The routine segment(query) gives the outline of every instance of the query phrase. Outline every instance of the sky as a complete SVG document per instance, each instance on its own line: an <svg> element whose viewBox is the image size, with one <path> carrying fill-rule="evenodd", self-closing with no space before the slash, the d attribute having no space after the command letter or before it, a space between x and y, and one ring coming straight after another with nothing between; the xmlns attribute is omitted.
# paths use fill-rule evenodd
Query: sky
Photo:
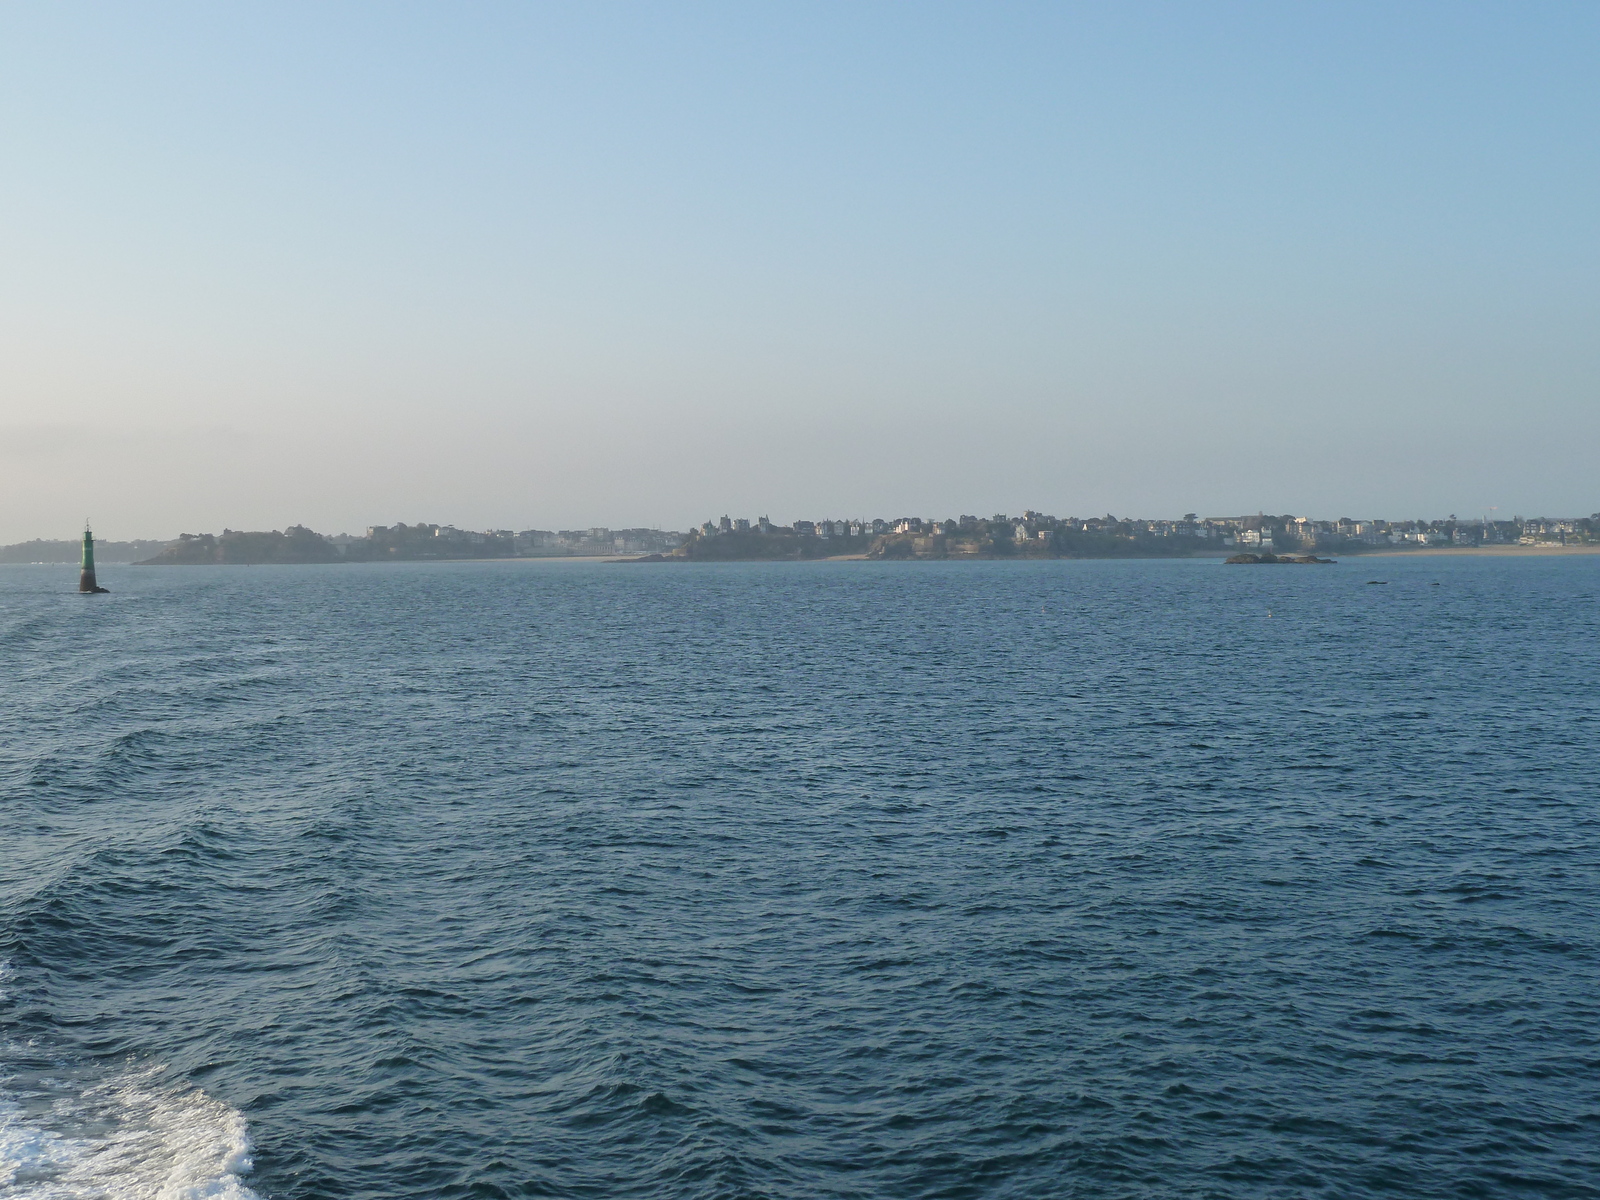
<svg viewBox="0 0 1600 1200"><path fill-rule="evenodd" d="M0 8L0 541L74 536L87 515L109 539L304 524L331 533L405 520L478 528L687 527L711 517L947 516L1040 510L1065 516L1290 513L1327 518L1585 514L1600 507L1600 7L1592 3L802 3L10 3Z"/></svg>

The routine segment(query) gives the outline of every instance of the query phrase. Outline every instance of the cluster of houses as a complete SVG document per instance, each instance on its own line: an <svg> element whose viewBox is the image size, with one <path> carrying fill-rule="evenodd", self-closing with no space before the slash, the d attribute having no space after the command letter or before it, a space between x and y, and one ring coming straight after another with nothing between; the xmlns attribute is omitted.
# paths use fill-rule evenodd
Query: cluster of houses
<svg viewBox="0 0 1600 1200"><path fill-rule="evenodd" d="M1297 546L1309 547L1363 544L1377 546L1482 545L1576 541L1587 540L1592 519L1528 519L1517 517L1507 521L1478 520L1406 521L1359 520L1317 521L1302 517L1284 520L1281 526L1250 525L1251 518L1242 519L1246 524L1233 533L1234 545L1245 546L1286 539Z"/></svg>
<svg viewBox="0 0 1600 1200"><path fill-rule="evenodd" d="M1588 518L1514 518L1503 521L1486 519L1411 521L1357 520L1316 521L1306 517L1280 518L1249 517L1233 519L1223 536L1224 544L1245 547L1284 542L1302 548L1350 546L1467 546L1583 542L1600 530L1600 513Z"/></svg>
<svg viewBox="0 0 1600 1200"><path fill-rule="evenodd" d="M602 527L574 530L463 530L450 525L426 524L403 526L369 526L364 541L374 546L393 545L409 550L412 556L421 556L428 548L436 551L439 557L549 557L655 553L668 552L682 543L686 535L680 532L641 528L618 530ZM364 539L345 538L352 543Z"/></svg>
<svg viewBox="0 0 1600 1200"><path fill-rule="evenodd" d="M1180 519L1134 519L1114 517L1063 518L1029 510L1016 517L1000 513L987 518L969 515L939 520L921 518L796 520L789 526L774 525L766 515L753 520L724 516L687 534L654 528L551 530L464 530L449 525L369 526L364 539L344 535L330 539L350 557L377 557L371 551L383 549L409 557L537 557L669 553L687 541L737 535L770 535L863 543L891 535L971 541L1008 539L1018 545L1051 546L1075 541L1072 535L1100 535L1140 541L1181 539L1196 549L1359 549L1365 546L1412 546L1564 543L1600 540L1600 513L1587 518L1446 519L1442 521L1322 520L1282 515L1201 518L1191 512Z"/></svg>
<svg viewBox="0 0 1600 1200"><path fill-rule="evenodd" d="M646 528L615 530L605 527L593 527L582 530L525 530L514 535L514 545L517 553L528 556L546 556L666 553L683 543L686 535L680 532Z"/></svg>
<svg viewBox="0 0 1600 1200"><path fill-rule="evenodd" d="M731 519L724 515L719 521L706 521L690 536L711 537L727 534L754 532L760 534L782 533L808 537L835 538L858 538L879 536L892 531L893 523L882 520L828 520L814 521L798 520L788 527L776 526L764 515L753 522L747 519Z"/></svg>
<svg viewBox="0 0 1600 1200"><path fill-rule="evenodd" d="M788 527L776 526L765 516L753 520L726 517L703 523L691 537L710 538L734 534L783 534L826 539L866 539L895 534L931 537L1010 539L1018 543L1047 543L1067 534L1097 534L1140 540L1178 538L1217 548L1358 548L1362 546L1409 546L1521 544L1581 542L1600 535L1600 513L1587 518L1533 518L1415 521L1358 520L1345 517L1325 522L1306 517L1264 515L1204 518L1191 513L1177 520L1128 519L1115 517L1063 518L1028 510L1018 517L998 514L988 518L966 515L941 521L907 516L895 519L798 520Z"/></svg>

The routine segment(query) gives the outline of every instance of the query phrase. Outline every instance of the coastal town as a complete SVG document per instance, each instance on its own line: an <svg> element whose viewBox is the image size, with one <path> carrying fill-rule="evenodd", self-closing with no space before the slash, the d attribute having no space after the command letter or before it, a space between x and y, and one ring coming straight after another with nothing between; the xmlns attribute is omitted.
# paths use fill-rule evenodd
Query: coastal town
<svg viewBox="0 0 1600 1200"><path fill-rule="evenodd" d="M1202 518L1191 512L1178 519L1136 519L1115 517L1063 518L1028 510L1019 515L963 516L942 520L921 518L797 521L788 526L775 526L764 516L753 521L723 517L693 530L672 554L687 558L812 557L858 554L872 558L990 556L1084 557L1175 556L1241 551L1362 553L1381 549L1584 543L1600 536L1600 513L1584 518L1461 519L1396 521L1344 519L1324 520L1288 515Z"/></svg>
<svg viewBox="0 0 1600 1200"><path fill-rule="evenodd" d="M1317 519L1301 516L1264 514L1203 518L1191 512L1177 519L1054 516L1027 509L1021 515L803 519L779 526L766 517L713 519L687 532L640 527L551 530L466 529L432 523L373 525L362 534L323 535L299 525L282 530L183 535L171 541L103 542L101 561L165 565L374 562L525 558L627 558L654 561L706 561L846 558L1169 557L1252 554L1361 553L1497 547L1600 547L1600 512L1586 517L1447 518L1443 520ZM78 542L37 540L0 548L0 563L76 562Z"/></svg>

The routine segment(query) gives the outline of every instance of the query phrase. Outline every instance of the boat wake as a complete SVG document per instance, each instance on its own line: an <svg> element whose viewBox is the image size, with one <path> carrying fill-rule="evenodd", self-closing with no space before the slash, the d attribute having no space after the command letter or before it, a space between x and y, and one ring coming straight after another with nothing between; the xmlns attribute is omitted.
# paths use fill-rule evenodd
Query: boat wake
<svg viewBox="0 0 1600 1200"><path fill-rule="evenodd" d="M52 1061L47 1050L37 1045L0 1041L0 1195L34 1200L260 1200L240 1179L251 1170L251 1147L244 1115L194 1087L164 1080L162 1066L152 1063L126 1065L112 1070ZM0 999L5 985L5 965L0 963Z"/></svg>

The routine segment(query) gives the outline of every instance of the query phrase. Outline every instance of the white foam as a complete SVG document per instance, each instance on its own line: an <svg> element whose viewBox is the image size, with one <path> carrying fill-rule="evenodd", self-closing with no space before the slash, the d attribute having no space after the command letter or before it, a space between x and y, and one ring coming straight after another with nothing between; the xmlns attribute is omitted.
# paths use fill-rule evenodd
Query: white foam
<svg viewBox="0 0 1600 1200"><path fill-rule="evenodd" d="M160 1066L147 1064L95 1081L74 1073L65 1078L0 1080L0 1189L7 1197L41 1200L260 1200L240 1179L251 1170L251 1146L244 1116L196 1087L162 1083Z"/></svg>
<svg viewBox="0 0 1600 1200"><path fill-rule="evenodd" d="M28 1180L50 1177L71 1164L77 1148L58 1134L31 1124L27 1121L20 1105L0 1094L0 1186L7 1194L28 1195L46 1195L28 1190Z"/></svg>

